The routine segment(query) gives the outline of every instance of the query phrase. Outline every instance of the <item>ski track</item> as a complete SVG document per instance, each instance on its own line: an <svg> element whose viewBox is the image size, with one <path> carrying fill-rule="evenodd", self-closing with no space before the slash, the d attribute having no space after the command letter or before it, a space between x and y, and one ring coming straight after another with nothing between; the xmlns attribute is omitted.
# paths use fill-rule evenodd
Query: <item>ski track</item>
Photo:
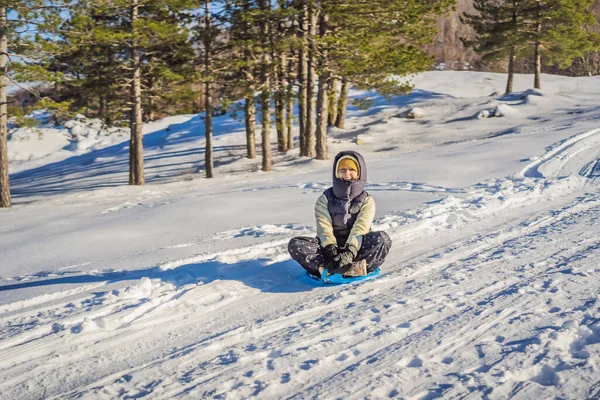
<svg viewBox="0 0 600 400"><path fill-rule="evenodd" d="M259 244L178 260L138 271L96 271L94 283L0 306L0 399L25 398L249 398L398 398L416 399L485 397L492 398L593 398L599 395L600 330L599 273L600 247L598 221L600 202L592 171L600 151L600 130L591 130L557 144L515 176L454 191L415 183L389 182L373 186L385 190L418 190L449 193L447 197L407 212L387 215L377 220L374 228L388 230L396 247L429 240L432 244L409 256L392 252L379 279L355 285L321 286L309 280L285 254L288 237L311 234L311 227L290 224L249 227L209 235L185 246L246 236L268 239ZM525 220L510 221L494 226L484 221L509 209L541 207ZM485 225L484 234L467 232L450 243L436 248L436 236L474 224ZM13 277L10 285L80 273L67 270L59 274ZM564 197L576 189L583 194L563 207L549 209L546 200ZM132 283L124 288L110 289L115 274L125 274ZM142 198L108 209L106 213L141 204ZM295 186L303 190L322 191L321 184Z"/></svg>

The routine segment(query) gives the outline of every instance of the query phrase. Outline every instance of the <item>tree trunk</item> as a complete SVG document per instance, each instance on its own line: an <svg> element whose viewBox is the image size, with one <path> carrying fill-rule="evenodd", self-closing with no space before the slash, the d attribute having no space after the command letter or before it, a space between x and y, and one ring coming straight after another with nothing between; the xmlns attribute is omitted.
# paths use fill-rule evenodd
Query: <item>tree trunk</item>
<svg viewBox="0 0 600 400"><path fill-rule="evenodd" d="M211 25L210 6L209 8L210 1L205 1L205 24L204 49L205 84L205 167L205 174L206 178L213 178L213 148L212 143L213 131L212 116L213 112L212 95L212 88L210 80L211 66L211 37L210 33Z"/></svg>
<svg viewBox="0 0 600 400"><path fill-rule="evenodd" d="M132 0L132 25L133 29L132 52L133 71L132 88L132 108L130 126L131 130L130 149L130 166L129 185L144 185L145 181L144 177L143 154L142 117L141 90L141 60L139 46L139 41L135 26L138 20L139 5L138 0Z"/></svg>
<svg viewBox="0 0 600 400"><path fill-rule="evenodd" d="M275 115L278 144L278 152L287 152L287 134L286 130L287 126L285 119L285 92L286 86L285 69L286 59L285 55L274 55L273 59L276 59L274 83L275 83Z"/></svg>
<svg viewBox="0 0 600 400"><path fill-rule="evenodd" d="M541 89L541 66L540 37L542 28L541 19L541 0L537 0L537 16L536 25L537 37L535 42L534 59L534 65L535 63L534 72L534 89Z"/></svg>
<svg viewBox="0 0 600 400"><path fill-rule="evenodd" d="M212 178L213 176L214 163L213 162L213 148L212 144L213 130L212 116L213 112L212 97L212 88L210 82L206 82L205 85L205 178Z"/></svg>
<svg viewBox="0 0 600 400"><path fill-rule="evenodd" d="M193 112L197 114L200 113L204 111L204 104L205 102L203 97L204 95L203 90L198 90L195 97L193 101Z"/></svg>
<svg viewBox="0 0 600 400"><path fill-rule="evenodd" d="M270 137L270 119L271 115L270 108L270 94L268 88L270 85L268 72L268 68L266 65L263 69L263 79L262 84L268 89L263 89L261 94L262 128L261 138L262 158L262 170L266 172L271 170L271 160Z"/></svg>
<svg viewBox="0 0 600 400"><path fill-rule="evenodd" d="M316 51L316 46L314 38L316 34L317 14L314 3L310 2L308 8L309 22L308 39L309 47L307 65L307 104L306 123L305 127L306 131L307 148L306 155L308 157L314 157L315 153L315 83L316 79L315 66L317 56Z"/></svg>
<svg viewBox="0 0 600 400"><path fill-rule="evenodd" d="M535 60L534 81L534 88L537 89L541 89L541 64L540 43L536 40L535 47L535 52L534 56Z"/></svg>
<svg viewBox="0 0 600 400"><path fill-rule="evenodd" d="M252 51L246 43L243 54L244 56L244 71L247 83L247 91L245 97L245 124L247 151L246 157L249 159L256 159L256 107L255 103L256 77L252 60ZM248 22L244 22L242 27L244 37L246 37L250 34ZM249 0L245 0L243 3L243 8L245 13L249 12L250 8Z"/></svg>
<svg viewBox="0 0 600 400"><path fill-rule="evenodd" d="M299 29L301 40L301 44L299 52L298 69L298 89L299 123L299 134L300 156L308 156L308 145L306 125L308 107L307 100L308 63L308 36L309 32L307 0L301 1L301 9L299 25Z"/></svg>
<svg viewBox="0 0 600 400"><path fill-rule="evenodd" d="M147 101L148 102L147 106L143 108L143 122L149 122L154 120L155 111L156 103L156 99L153 93L154 93L155 89L154 85L155 85L154 81L150 76L145 84Z"/></svg>
<svg viewBox="0 0 600 400"><path fill-rule="evenodd" d="M261 135L262 159L262 170L266 172L271 171L270 125L270 119L271 115L270 106L270 88L271 90L270 73L271 68L268 47L270 30L269 27L269 20L263 16L263 20L261 28L261 32L264 43L263 49L261 75L261 101L262 131ZM260 1L260 8L264 11L270 8L270 3L266 0Z"/></svg>
<svg viewBox="0 0 600 400"><path fill-rule="evenodd" d="M322 72L319 76L317 104L317 120L316 143L316 159L323 160L327 159L327 137L328 115L328 97L330 78L330 73L327 66L327 49L324 45L320 52L319 63ZM328 29L328 19L327 15L321 14L319 33L321 38L323 38L327 35Z"/></svg>
<svg viewBox="0 0 600 400"><path fill-rule="evenodd" d="M329 72L325 72L320 75L317 100L317 119L316 142L316 159L323 160L327 159L327 138L328 116L328 94Z"/></svg>
<svg viewBox="0 0 600 400"><path fill-rule="evenodd" d="M251 86L249 91L253 94L248 94L245 99L245 125L246 129L247 149L247 158L252 159L256 158L256 131L255 133L256 126L256 112L254 96L254 85Z"/></svg>
<svg viewBox="0 0 600 400"><path fill-rule="evenodd" d="M111 111L110 106L110 100L107 98L106 97L105 104L105 121L107 125L111 125L112 123Z"/></svg>
<svg viewBox="0 0 600 400"><path fill-rule="evenodd" d="M147 115L147 122L154 121L155 117L155 112L154 110L156 106L156 100L152 97L154 96L150 96L148 108L149 108Z"/></svg>
<svg viewBox="0 0 600 400"><path fill-rule="evenodd" d="M515 56L515 52L514 47L511 47L509 51L508 77L506 89L506 94L511 93L513 90L514 72Z"/></svg>
<svg viewBox="0 0 600 400"><path fill-rule="evenodd" d="M104 95L100 95L99 98L99 105L98 118L104 121L105 121L105 97Z"/></svg>
<svg viewBox="0 0 600 400"><path fill-rule="evenodd" d="M6 7L0 7L0 207L6 208L11 206L11 199L9 182L8 165L7 138L8 134L7 117L7 84L6 80L7 66L7 36L8 32L7 19L7 12Z"/></svg>
<svg viewBox="0 0 600 400"><path fill-rule="evenodd" d="M337 78L331 76L329 84L328 103L329 103L328 108L328 126L334 126L337 118L338 104Z"/></svg>
<svg viewBox="0 0 600 400"><path fill-rule="evenodd" d="M271 39L272 59L275 63L274 67L275 99L275 113L278 142L278 151L285 153L288 149L288 137L287 133L286 112L285 113L286 103L287 73L287 59L285 50L276 49L273 39L276 35L270 35ZM277 40L285 36L286 30L284 23L280 21L277 27ZM281 10L285 8L284 1L279 0L278 5Z"/></svg>
<svg viewBox="0 0 600 400"><path fill-rule="evenodd" d="M506 94L513 92L514 70L516 56L515 47L511 46L509 50L508 81L507 79ZM512 23L513 29L515 36L518 32L517 13L518 0L513 0L512 5L513 9L512 14Z"/></svg>
<svg viewBox="0 0 600 400"><path fill-rule="evenodd" d="M342 79L342 84L338 104L338 112L336 121L335 126L340 129L344 129L345 125L346 113L349 91L350 85L348 79Z"/></svg>
<svg viewBox="0 0 600 400"><path fill-rule="evenodd" d="M294 77L293 73L294 65L293 54L293 50L291 53L292 55L288 61L287 74L287 80L286 97L285 95L286 103L286 117L287 129L286 129L288 137L287 142L288 146L288 150L292 150L294 146L293 125L293 109L294 105L293 88Z"/></svg>

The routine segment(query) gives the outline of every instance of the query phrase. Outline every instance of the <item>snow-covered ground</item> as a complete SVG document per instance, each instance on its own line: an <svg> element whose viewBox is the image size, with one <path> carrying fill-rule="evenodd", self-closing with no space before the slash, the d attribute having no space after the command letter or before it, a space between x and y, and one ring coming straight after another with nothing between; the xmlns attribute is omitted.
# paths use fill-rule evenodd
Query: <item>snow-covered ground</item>
<svg viewBox="0 0 600 400"><path fill-rule="evenodd" d="M203 123L199 115L170 117L145 126L146 187L127 187L128 136L87 122L36 133L14 132L9 142L14 208L0 210L0 399L77 398L357 398L519 398L600 398L600 185L600 108L597 101L600 79L543 76L543 91L529 91L532 76L516 76L517 94L502 97L505 75L473 72L434 71L416 76L414 94L387 99L369 93L353 91L353 98L372 98L373 107L365 112L352 107L346 130L330 130L329 155L350 148L363 153L369 168L368 190L378 203L375 229L388 231L394 243L379 279L356 285L323 286L308 278L285 252L290 237L314 234L313 204L330 182L331 162L297 157L297 150L274 156L274 172L259 172L260 160L245 160L243 122L225 116L216 118L215 153L216 179L203 179ZM416 106L422 118L405 118Z"/></svg>

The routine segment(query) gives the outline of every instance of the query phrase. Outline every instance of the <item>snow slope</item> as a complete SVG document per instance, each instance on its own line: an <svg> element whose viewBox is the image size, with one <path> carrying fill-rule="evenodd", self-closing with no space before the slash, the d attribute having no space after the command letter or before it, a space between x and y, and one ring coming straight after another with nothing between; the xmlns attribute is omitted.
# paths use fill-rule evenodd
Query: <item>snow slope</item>
<svg viewBox="0 0 600 400"><path fill-rule="evenodd" d="M216 180L202 179L202 120L197 116L172 117L145 127L146 170L150 184L144 187L123 187L127 177L127 142L98 143L77 151L68 148L13 163L14 207L0 212L0 399L75 398L451 398L597 398L600 394L599 223L598 159L600 155L600 108L596 105L599 79L544 76L544 91L526 91L532 77L518 76L516 95L500 96L505 76L485 73L438 71L415 76L415 93L389 100L363 92L352 92L355 98L373 97L374 107L367 112L352 108L346 130L331 129L329 143L331 157L341 149L356 149L364 155L369 167L368 191L374 196L378 209L374 229L388 231L394 243L379 279L355 285L321 286L305 276L300 267L287 256L286 245L291 236L314 235L313 204L330 182L330 162L297 158L297 150L276 157L273 173L258 172L259 160L245 160L243 124L226 116L217 118ZM404 116L415 106L423 110L423 118L408 121ZM14 151L27 152L26 144L11 141Z"/></svg>

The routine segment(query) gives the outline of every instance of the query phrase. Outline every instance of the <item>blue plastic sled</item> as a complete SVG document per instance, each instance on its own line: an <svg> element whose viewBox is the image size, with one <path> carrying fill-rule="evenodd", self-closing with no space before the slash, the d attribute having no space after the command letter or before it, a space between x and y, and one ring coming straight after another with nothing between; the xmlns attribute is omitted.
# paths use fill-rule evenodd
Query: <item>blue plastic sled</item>
<svg viewBox="0 0 600 400"><path fill-rule="evenodd" d="M364 276L356 277L344 277L340 274L327 275L327 271L326 269L321 277L317 277L313 275L307 273L307 275L313 279L326 284L344 284L356 282L371 279L377 276L380 272L380 268L375 269L377 270L371 272Z"/></svg>

